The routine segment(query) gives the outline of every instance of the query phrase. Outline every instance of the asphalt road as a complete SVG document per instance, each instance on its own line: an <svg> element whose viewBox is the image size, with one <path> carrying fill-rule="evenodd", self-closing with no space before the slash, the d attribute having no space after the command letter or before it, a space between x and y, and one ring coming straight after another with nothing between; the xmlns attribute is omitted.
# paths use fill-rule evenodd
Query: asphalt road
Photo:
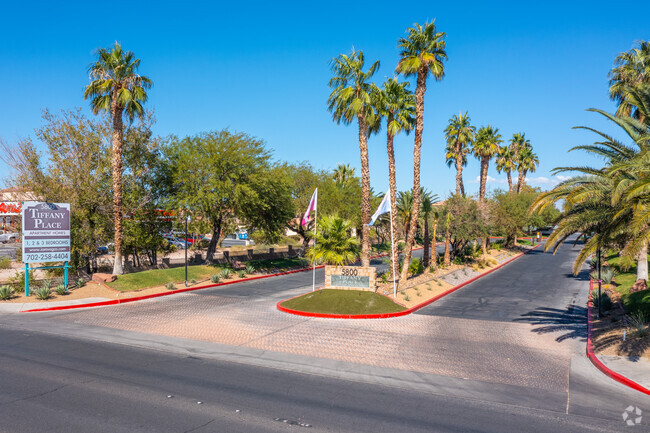
<svg viewBox="0 0 650 433"><path fill-rule="evenodd" d="M531 388L442 375L427 374L271 352L261 352L230 346L76 324L73 313L14 314L0 317L0 432L82 431L87 432L242 432L288 431L403 432L532 432L649 431L650 398L614 382L597 371L584 357L584 280L567 275L575 251L565 246L557 256L533 252L420 311L420 317L438 317L451 325L463 319L467 330L521 328L524 323L535 333L547 335L558 341L558 357L567 361L560 382L567 387ZM282 298L311 284L311 274L304 273L197 292L197 302L203 302L213 296L248 298ZM423 352L455 350L458 369L463 367L464 358L488 356L471 331L452 342L441 336L439 347L422 347ZM628 405L637 405L648 415L640 426L626 427L620 415ZM503 333L503 341L514 347L517 343L512 334ZM540 362L534 351L524 351L522 356L530 356L530 362Z"/></svg>

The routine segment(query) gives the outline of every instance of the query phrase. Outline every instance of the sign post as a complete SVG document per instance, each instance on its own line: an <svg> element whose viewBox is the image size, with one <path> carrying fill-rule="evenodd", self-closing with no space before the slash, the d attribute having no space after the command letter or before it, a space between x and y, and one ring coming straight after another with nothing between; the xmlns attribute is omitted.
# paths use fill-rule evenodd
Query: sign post
<svg viewBox="0 0 650 433"><path fill-rule="evenodd" d="M29 270L42 269L64 268L64 284L68 289L68 263L70 259L70 204L63 203L24 202L22 208L22 223L23 235L22 254L25 267L25 296L29 296ZM47 266L30 268L29 263L38 263L59 262L64 261L64 266Z"/></svg>

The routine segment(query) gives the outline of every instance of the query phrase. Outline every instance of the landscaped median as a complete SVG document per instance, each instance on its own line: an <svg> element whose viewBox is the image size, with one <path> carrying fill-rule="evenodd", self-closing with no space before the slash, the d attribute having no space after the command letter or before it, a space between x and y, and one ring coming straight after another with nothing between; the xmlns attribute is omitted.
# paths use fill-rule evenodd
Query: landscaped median
<svg viewBox="0 0 650 433"><path fill-rule="evenodd" d="M397 317L407 315L429 304L500 268L538 247L538 245L519 253L496 265L487 267L478 274L454 286L442 283L438 278L409 288L415 295L413 299L419 298L420 302L413 305L404 305L404 297L400 300L396 300L392 296L365 291L320 289L316 291L278 302L276 306L280 311L301 316L342 319L373 319ZM408 294L406 303L412 299Z"/></svg>

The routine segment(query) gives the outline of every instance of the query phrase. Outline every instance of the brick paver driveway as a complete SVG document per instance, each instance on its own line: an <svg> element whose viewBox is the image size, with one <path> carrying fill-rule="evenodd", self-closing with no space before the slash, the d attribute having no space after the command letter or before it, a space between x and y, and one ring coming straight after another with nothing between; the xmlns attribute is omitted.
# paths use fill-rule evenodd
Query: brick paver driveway
<svg viewBox="0 0 650 433"><path fill-rule="evenodd" d="M276 310L276 302L311 289L311 273L305 273L211 289L136 303L60 314L54 319L82 324L282 352L489 382L524 386L563 392L567 391L570 359L575 352L575 342L582 342L583 309L572 304L582 305L584 300L578 292L586 290L586 283L569 275L574 252L568 245L555 256L535 251L412 315L398 318L373 320L341 320L297 317Z"/></svg>

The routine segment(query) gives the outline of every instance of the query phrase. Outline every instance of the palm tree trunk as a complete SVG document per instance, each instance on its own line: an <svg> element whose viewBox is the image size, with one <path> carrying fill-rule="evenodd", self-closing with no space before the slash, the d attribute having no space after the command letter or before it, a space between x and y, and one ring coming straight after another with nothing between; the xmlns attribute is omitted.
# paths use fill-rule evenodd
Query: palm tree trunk
<svg viewBox="0 0 650 433"><path fill-rule="evenodd" d="M396 228L397 228L397 213L396 205L397 201L396 196L396 184L395 161L393 139L395 138L387 131L387 148L389 168L389 189L391 210L390 214L391 222L391 242L397 238ZM393 280L397 280L398 258L399 253L398 252L395 245L391 245L391 265L390 272Z"/></svg>
<svg viewBox="0 0 650 433"><path fill-rule="evenodd" d="M417 75L415 97L416 95L416 122L414 142L414 168L413 191L413 204L410 225L407 235L404 253L404 265L401 272L400 281L406 281L408 276L408 268L410 263L413 245L414 243L419 212L421 196L420 191L420 166L423 125L424 96L426 89L426 81L428 70L425 68L419 70Z"/></svg>
<svg viewBox="0 0 650 433"><path fill-rule="evenodd" d="M484 201L485 195L486 186L488 169L489 163L489 158L484 156L481 159L481 164L480 183L479 198L479 202Z"/></svg>
<svg viewBox="0 0 650 433"><path fill-rule="evenodd" d="M426 273L429 267L430 257L430 249L431 243L429 239L429 228L428 215L425 214L424 221L424 238L423 245L424 249L423 254L423 265Z"/></svg>
<svg viewBox="0 0 650 433"><path fill-rule="evenodd" d="M371 215L370 200L370 186L369 165L367 139L367 126L365 117L362 113L358 115L359 136L360 156L361 161L362 187L361 213L362 215L362 245L361 262L363 267L368 267L370 263L369 259L370 253L370 235L369 224Z"/></svg>
<svg viewBox="0 0 650 433"><path fill-rule="evenodd" d="M450 253L450 233L449 228L446 229L445 240L444 263L445 266L449 266L451 264Z"/></svg>
<svg viewBox="0 0 650 433"><path fill-rule="evenodd" d="M462 181L462 157L460 149L460 144L457 140L455 147L455 153L456 153L455 157L456 175L456 195L463 194L464 196L464 189Z"/></svg>
<svg viewBox="0 0 650 433"><path fill-rule="evenodd" d="M511 192L513 191L513 187L512 176L510 171L508 171L506 172L507 176L508 186L509 187L508 191Z"/></svg>
<svg viewBox="0 0 650 433"><path fill-rule="evenodd" d="M114 231L114 240L115 256L113 272L114 275L121 275L124 273L123 268L122 245L123 238L122 217L122 156L123 134L122 110L118 104L117 95L114 93L112 105L112 121L113 125L112 142L113 149L112 162L113 193Z"/></svg>
<svg viewBox="0 0 650 433"><path fill-rule="evenodd" d="M642 279L648 281L648 262L647 258L648 254L648 246L647 241L644 244L642 249L637 256L637 280Z"/></svg>
<svg viewBox="0 0 650 433"><path fill-rule="evenodd" d="M525 181L526 171L524 170L519 170L518 180L517 187L517 193L520 193L523 187L524 181Z"/></svg>
<svg viewBox="0 0 650 433"><path fill-rule="evenodd" d="M437 269L437 230L438 220L439 219L435 218L433 223L432 244L432 251L431 255L432 261L432 265L436 271Z"/></svg>

